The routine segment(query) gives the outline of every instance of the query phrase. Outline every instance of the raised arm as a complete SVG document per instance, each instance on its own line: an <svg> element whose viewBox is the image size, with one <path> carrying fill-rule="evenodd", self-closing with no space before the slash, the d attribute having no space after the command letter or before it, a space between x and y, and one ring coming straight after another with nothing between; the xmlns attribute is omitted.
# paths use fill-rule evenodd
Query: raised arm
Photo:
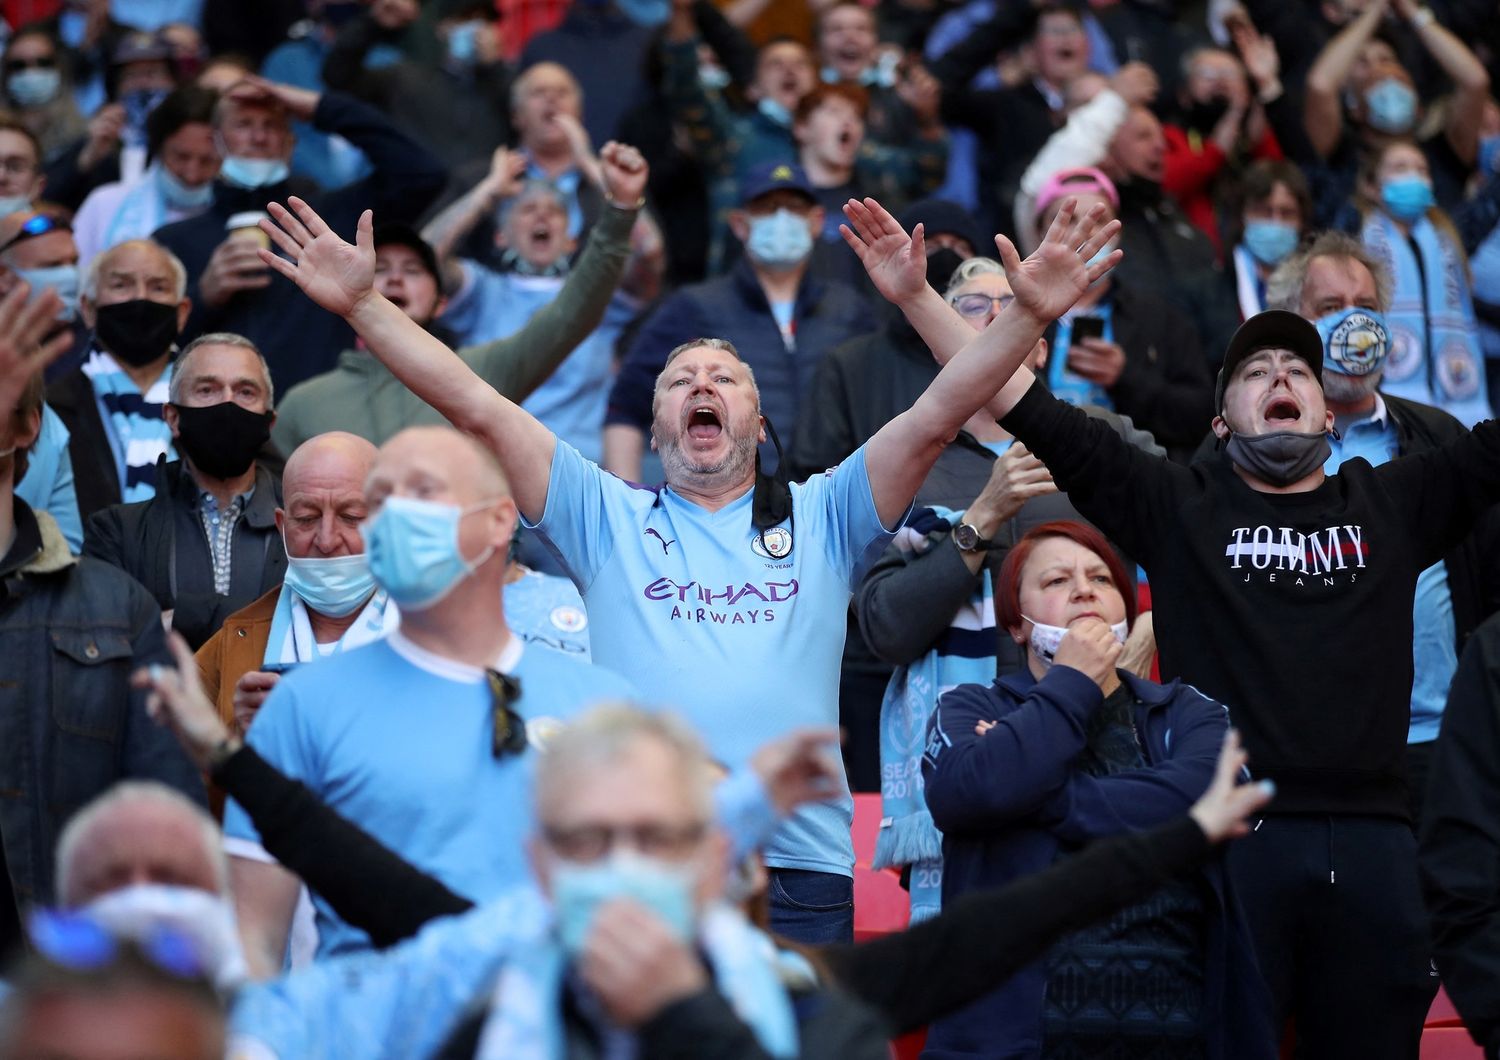
<svg viewBox="0 0 1500 1060"><path fill-rule="evenodd" d="M1342 90L1363 47L1373 36L1385 14L1390 0L1372 0L1358 16L1350 21L1320 52L1308 72L1304 88L1304 122L1309 143L1321 158L1329 157L1337 145L1343 130Z"/></svg>
<svg viewBox="0 0 1500 1060"><path fill-rule="evenodd" d="M1489 96L1490 79L1484 66L1466 44L1436 18L1430 8L1418 5L1417 0L1394 0L1397 11L1407 22L1415 36L1453 82L1454 90L1446 110L1445 133L1455 154L1465 164L1473 164L1476 159L1479 131L1485 104Z"/></svg>
<svg viewBox="0 0 1500 1060"><path fill-rule="evenodd" d="M1009 239L998 235L995 242L1016 299L977 336L925 281L925 254L920 230L908 238L892 217L872 199L845 206L850 225L841 226L844 235L883 294L901 293L908 297L895 299L944 367L912 407L886 424L866 445L865 458L877 511L888 526L900 517L938 456L968 418L983 408L997 419L1004 417L1030 386L1034 377L1021 363L1042 336L1047 325L1072 306L1089 285L1107 273L1122 256L1118 249L1092 265L1089 260L1120 230L1118 220L1101 226L1102 205L1077 218L1073 199L1065 203L1036 252L1022 262Z"/></svg>
<svg viewBox="0 0 1500 1060"><path fill-rule="evenodd" d="M297 284L319 306L346 319L364 341L369 350L418 396L442 413L454 426L484 443L500 460L522 514L535 521L544 511L556 437L537 420L482 381L462 359L374 289L373 217L367 209L360 217L354 246L341 239L306 202L293 196L290 211L275 202L267 206L275 222L263 219L260 224L287 259L262 248L259 255L270 267Z"/></svg>

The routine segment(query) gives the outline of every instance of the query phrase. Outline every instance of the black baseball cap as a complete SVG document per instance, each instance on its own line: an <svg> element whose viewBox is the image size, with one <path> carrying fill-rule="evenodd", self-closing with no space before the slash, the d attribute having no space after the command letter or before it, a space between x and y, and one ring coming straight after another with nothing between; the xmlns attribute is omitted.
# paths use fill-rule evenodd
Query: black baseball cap
<svg viewBox="0 0 1500 1060"><path fill-rule="evenodd" d="M421 236L417 230L409 225L398 222L383 222L375 225L373 236L373 245L376 249L388 245L401 245L409 248L417 254L425 268L434 279L441 283L441 276L436 256L432 248Z"/></svg>
<svg viewBox="0 0 1500 1060"><path fill-rule="evenodd" d="M1249 318L1239 327L1230 341L1217 377L1214 410L1216 415L1222 413L1224 397L1228 382L1241 362L1256 352L1270 348L1288 350L1306 362L1321 386L1323 362L1323 341L1315 326L1297 314L1283 310L1267 310Z"/></svg>

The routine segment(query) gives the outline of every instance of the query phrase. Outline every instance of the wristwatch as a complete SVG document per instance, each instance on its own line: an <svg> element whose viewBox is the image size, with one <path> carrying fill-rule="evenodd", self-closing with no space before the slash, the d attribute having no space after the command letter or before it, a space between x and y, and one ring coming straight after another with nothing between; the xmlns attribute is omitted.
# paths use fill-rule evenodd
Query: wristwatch
<svg viewBox="0 0 1500 1060"><path fill-rule="evenodd" d="M994 542L981 536L980 532L971 524L965 522L952 529L952 537L955 544L960 551L967 552L975 552L986 551L993 547Z"/></svg>

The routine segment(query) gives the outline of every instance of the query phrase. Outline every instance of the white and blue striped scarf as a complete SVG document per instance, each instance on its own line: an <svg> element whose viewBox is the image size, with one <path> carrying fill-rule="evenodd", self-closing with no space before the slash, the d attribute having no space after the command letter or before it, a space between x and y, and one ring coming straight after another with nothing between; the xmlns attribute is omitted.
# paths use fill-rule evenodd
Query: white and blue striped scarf
<svg viewBox="0 0 1500 1060"><path fill-rule="evenodd" d="M126 504L154 497L157 461L165 453L169 460L176 458L170 429L163 419L163 408L168 400L172 368L170 364L144 396L111 355L95 348L81 367L92 385L110 441L120 479L122 499Z"/></svg>
<svg viewBox="0 0 1500 1060"><path fill-rule="evenodd" d="M996 676L995 621L992 578L988 569L983 567L979 584L971 598L954 615L948 628L924 656L894 671L882 702L880 721L882 814L873 866L877 868L910 866L911 923L932 917L940 910L942 870L941 837L926 807L921 762L929 719L941 695L960 684L990 684ZM943 540L961 520L963 512L935 506L916 509L893 540L894 548L919 555Z"/></svg>

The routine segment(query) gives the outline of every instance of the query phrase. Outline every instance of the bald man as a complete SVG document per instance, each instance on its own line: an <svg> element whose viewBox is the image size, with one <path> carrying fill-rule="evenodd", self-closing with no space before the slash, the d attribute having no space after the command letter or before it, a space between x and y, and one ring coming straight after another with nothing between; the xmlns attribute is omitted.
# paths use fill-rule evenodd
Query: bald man
<svg viewBox="0 0 1500 1060"><path fill-rule="evenodd" d="M372 583L400 609L396 629L371 644L312 648L320 663L284 672L257 715L247 740L263 757L414 864L481 903L528 879L523 840L532 826L526 761L550 732L596 702L634 697L624 679L514 634L507 621L502 594L511 572L507 554L518 514L497 459L480 443L448 427L419 427L398 433L377 452L357 510ZM225 813L226 846L241 932L251 969L262 975L281 966L300 881L266 856L248 816L232 801ZM368 949L368 937L343 922L320 898L315 898L319 957ZM299 514L294 489L314 494L312 470L325 460L301 460L316 438L298 449L288 467L287 543L289 554L308 556L292 536ZM325 545L344 534L330 526ZM277 644L274 621L266 651Z"/></svg>
<svg viewBox="0 0 1500 1060"><path fill-rule="evenodd" d="M376 460L376 447L363 438L340 431L315 436L292 452L282 476L283 506L275 509L274 520L285 547L288 564L284 582L228 618L221 629L198 650L197 658L206 688L226 724L242 735L276 681L278 667L308 662L383 635L394 622L394 612L387 618L386 595L377 591L369 571L359 527L366 515L362 488Z"/></svg>

